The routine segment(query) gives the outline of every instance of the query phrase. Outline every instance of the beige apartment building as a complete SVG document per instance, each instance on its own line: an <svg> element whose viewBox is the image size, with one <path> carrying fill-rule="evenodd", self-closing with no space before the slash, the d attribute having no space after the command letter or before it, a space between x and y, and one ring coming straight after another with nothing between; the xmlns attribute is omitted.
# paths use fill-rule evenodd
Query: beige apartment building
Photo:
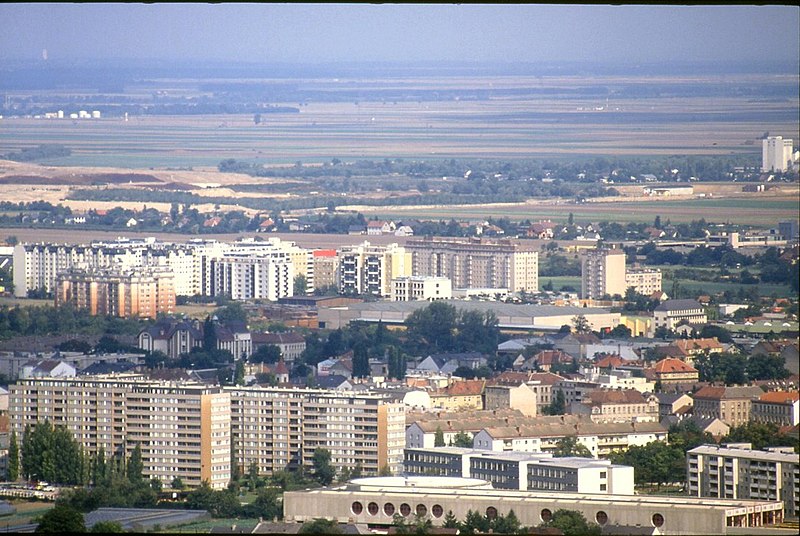
<svg viewBox="0 0 800 536"><path fill-rule="evenodd" d="M189 487L197 486L206 479L214 489L225 489L230 479L230 396L219 388L196 384L183 384L149 381L136 373L111 377L84 377L24 379L9 387L9 412L11 429L21 436L27 426L35 427L37 422L47 420L57 426L65 426L86 451L93 454L102 449L108 456L122 454L129 456L138 443L141 447L145 478L159 478L167 486L177 476Z"/></svg>
<svg viewBox="0 0 800 536"><path fill-rule="evenodd" d="M447 239L426 237L421 239L409 239L404 246L412 254L413 276L447 277L451 280L453 288L505 288L512 292L527 291L535 293L538 289L538 252L523 247L509 240L491 241L476 238L468 239Z"/></svg>
<svg viewBox="0 0 800 536"><path fill-rule="evenodd" d="M313 264L314 282L315 288L338 287L338 273L339 259L334 249L325 249L323 250L313 250Z"/></svg>
<svg viewBox="0 0 800 536"><path fill-rule="evenodd" d="M231 452L233 448L240 469L245 470L255 461L261 474L302 465L311 469L315 448L323 447L331 451L331 463L338 470L360 466L364 475L377 475L384 467L395 473L402 470L405 441L405 406L379 394L306 389L207 386L200 384L150 381L137 373L113 376L25 379L9 387L9 415L12 429L22 436L26 426L48 419L55 425L66 426L89 453L96 453L102 448L107 455L130 453L138 443L141 447L145 477L159 479L167 486L177 475L191 488L206 480L216 489L226 488L231 476Z"/></svg>
<svg viewBox="0 0 800 536"><path fill-rule="evenodd" d="M625 271L625 285L626 289L632 287L639 294L646 296L650 296L654 293L662 291L662 274L659 269L643 268L632 268Z"/></svg>
<svg viewBox="0 0 800 536"><path fill-rule="evenodd" d="M159 313L173 314L175 310L175 295L173 283L173 274L168 270L157 268L143 268L122 270L112 268L88 270L72 268L57 274L55 281L55 303L57 307L69 304L79 310L88 311L90 315L108 315L126 318L155 318Z"/></svg>
<svg viewBox="0 0 800 536"><path fill-rule="evenodd" d="M624 296L627 290L626 279L626 256L624 251L620 249L595 249L584 252L582 256L582 291L581 296L585 299L601 299L606 295L612 296L617 295Z"/></svg>
<svg viewBox="0 0 800 536"><path fill-rule="evenodd" d="M230 394L232 417L231 431L239 467L245 469L255 462L261 474L271 474L277 470L299 466L312 467L314 450L322 446L331 452L331 463L338 470L360 466L364 475L376 475L386 466L394 473L402 470L405 441L405 406L400 403L394 403L377 394L358 394L326 390L248 387L224 387L225 392Z"/></svg>
<svg viewBox="0 0 800 536"><path fill-rule="evenodd" d="M752 404L763 396L763 391L758 386L732 386L728 387L708 385L702 388L694 394L694 416L718 418L733 428L747 423L750 419Z"/></svg>

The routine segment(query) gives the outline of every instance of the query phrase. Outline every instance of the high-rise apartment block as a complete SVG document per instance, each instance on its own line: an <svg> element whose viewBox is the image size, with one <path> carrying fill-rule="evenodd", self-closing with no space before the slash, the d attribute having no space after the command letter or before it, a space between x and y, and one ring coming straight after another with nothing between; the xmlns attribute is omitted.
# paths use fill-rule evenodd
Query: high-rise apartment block
<svg viewBox="0 0 800 536"><path fill-rule="evenodd" d="M624 251L620 249L598 249L586 251L582 258L582 299L601 299L606 295L612 296L617 295L624 296L627 290L626 281L626 256Z"/></svg>
<svg viewBox="0 0 800 536"><path fill-rule="evenodd" d="M13 253L15 296L24 297L31 291L55 292L57 275L74 268L92 271L96 273L112 270L138 270L150 268L159 268L172 272L174 293L181 296L230 294L235 299L264 298L271 300L291 296L295 276L302 275L306 278L306 291L314 290L314 265L312 252L276 238L258 242L252 239L242 240L231 244L214 241L192 240L184 244L168 244L148 238L135 240L121 239L111 242L97 242L90 245L64 245L18 244Z"/></svg>
<svg viewBox="0 0 800 536"><path fill-rule="evenodd" d="M240 469L255 463L262 475L293 467L312 468L315 448L323 447L331 452L331 463L338 470L360 467L364 475L376 475L385 467L395 473L401 471L405 441L405 406L381 394L344 392L331 390L246 387L220 387L189 383L156 382L135 374L112 376L24 379L9 387L9 415L12 429L22 436L26 426L48 419L53 424L67 427L89 453L96 453L102 448L107 455L130 453L137 444L141 445L145 476L168 483L178 475L188 486L196 486L207 479L214 488L222 489L229 483L232 448Z"/></svg>
<svg viewBox="0 0 800 536"><path fill-rule="evenodd" d="M611 249L598 248L584 252L582 259L582 299L601 299L605 296L613 296L617 295L624 297L628 288L632 287L638 294L649 296L662 290L662 275L659 269L633 268L626 268L626 256L624 250L615 248Z"/></svg>
<svg viewBox="0 0 800 536"><path fill-rule="evenodd" d="M55 306L70 305L79 310L88 311L90 315L108 315L126 318L140 317L154 319L159 313L174 314L176 302L173 283L174 279L172 272L161 268L131 269L126 270L111 268L105 270L93 269L88 270L71 268L56 275L55 294Z"/></svg>
<svg viewBox="0 0 800 536"><path fill-rule="evenodd" d="M343 247L337 253L339 261L338 272L339 291L360 294L371 294L384 297L390 297L392 290L392 279L411 275L412 260L411 253L396 243L385 246L371 245L368 241L359 245Z"/></svg>
<svg viewBox="0 0 800 536"><path fill-rule="evenodd" d="M313 261L314 284L315 288L338 287L338 272L339 260L336 250L333 249L313 250Z"/></svg>
<svg viewBox="0 0 800 536"><path fill-rule="evenodd" d="M129 456L138 443L141 448L145 477L159 479L167 485L177 476L188 486L196 486L206 479L214 489L224 489L230 478L230 395L220 388L196 384L178 384L148 381L138 375L124 375L115 377L88 377L24 379L9 387L9 413L11 429L22 437L26 426L35 427L37 422L47 419L54 425L66 427L87 452L94 454L102 449L107 456L122 454Z"/></svg>
<svg viewBox="0 0 800 536"><path fill-rule="evenodd" d="M491 241L477 238L467 239L446 239L426 237L422 239L411 239L406 242L406 249L412 254L413 276L449 277L453 288L505 288L512 292L526 291L535 293L538 289L538 252L523 247L509 240Z"/></svg>
<svg viewBox="0 0 800 536"><path fill-rule="evenodd" d="M687 474L688 490L690 496L731 499L779 500L784 502L785 513L786 517L797 517L800 506L800 460L792 447L783 447L771 448L765 451L753 450L750 443L699 446L687 452Z"/></svg>
<svg viewBox="0 0 800 536"><path fill-rule="evenodd" d="M793 140L789 139L785 139L781 136L769 136L762 141L762 171L767 172L771 171L780 172L786 171L791 167L792 159Z"/></svg>

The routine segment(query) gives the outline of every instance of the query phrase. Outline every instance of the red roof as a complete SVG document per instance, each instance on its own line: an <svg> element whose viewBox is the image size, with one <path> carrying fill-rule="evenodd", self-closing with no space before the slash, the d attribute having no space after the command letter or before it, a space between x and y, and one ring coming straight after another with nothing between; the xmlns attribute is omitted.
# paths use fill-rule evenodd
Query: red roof
<svg viewBox="0 0 800 536"><path fill-rule="evenodd" d="M666 373L675 373L679 372L686 373L697 373L698 371L694 368L681 360L673 358L665 358L658 362L653 366L653 370L657 373L661 374Z"/></svg>
<svg viewBox="0 0 800 536"><path fill-rule="evenodd" d="M616 368L624 364L625 364L625 360L617 355L607 355L600 358L598 358L594 365L600 368Z"/></svg>
<svg viewBox="0 0 800 536"><path fill-rule="evenodd" d="M335 257L336 255L336 250L334 249L322 249L320 250L314 250L313 252L313 256L316 257Z"/></svg>
<svg viewBox="0 0 800 536"><path fill-rule="evenodd" d="M800 400L800 393L796 392L776 391L763 393L759 400L763 402L781 404L788 403L790 404L799 400Z"/></svg>

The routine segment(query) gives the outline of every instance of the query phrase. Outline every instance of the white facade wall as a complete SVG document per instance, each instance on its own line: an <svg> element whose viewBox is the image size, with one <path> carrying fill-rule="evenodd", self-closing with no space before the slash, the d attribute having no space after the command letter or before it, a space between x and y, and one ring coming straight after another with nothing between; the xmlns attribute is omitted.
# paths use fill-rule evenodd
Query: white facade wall
<svg viewBox="0 0 800 536"><path fill-rule="evenodd" d="M791 165L792 157L793 139L785 139L781 136L770 136L762 141L762 172L775 171L787 171Z"/></svg>

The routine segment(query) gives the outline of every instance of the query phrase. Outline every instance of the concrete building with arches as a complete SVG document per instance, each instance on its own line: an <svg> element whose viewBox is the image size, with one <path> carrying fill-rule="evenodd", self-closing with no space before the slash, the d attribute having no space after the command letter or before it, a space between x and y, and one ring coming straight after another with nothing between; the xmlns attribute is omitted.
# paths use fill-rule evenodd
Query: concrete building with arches
<svg viewBox="0 0 800 536"><path fill-rule="evenodd" d="M611 495L505 490L494 489L489 482L480 479L430 476L356 478L342 486L300 491L287 491L284 495L284 517L286 521L299 523L321 518L379 527L391 525L396 513L411 521L418 517L431 520L434 526L441 526L448 511L463 522L469 510L491 517L506 515L512 509L524 526L537 526L551 518L554 511L564 509L580 511L587 520L600 524L604 531L612 534L632 529L639 533L666 534L715 534L742 533L741 528L766 526L783 522L783 502L633 495Z"/></svg>

